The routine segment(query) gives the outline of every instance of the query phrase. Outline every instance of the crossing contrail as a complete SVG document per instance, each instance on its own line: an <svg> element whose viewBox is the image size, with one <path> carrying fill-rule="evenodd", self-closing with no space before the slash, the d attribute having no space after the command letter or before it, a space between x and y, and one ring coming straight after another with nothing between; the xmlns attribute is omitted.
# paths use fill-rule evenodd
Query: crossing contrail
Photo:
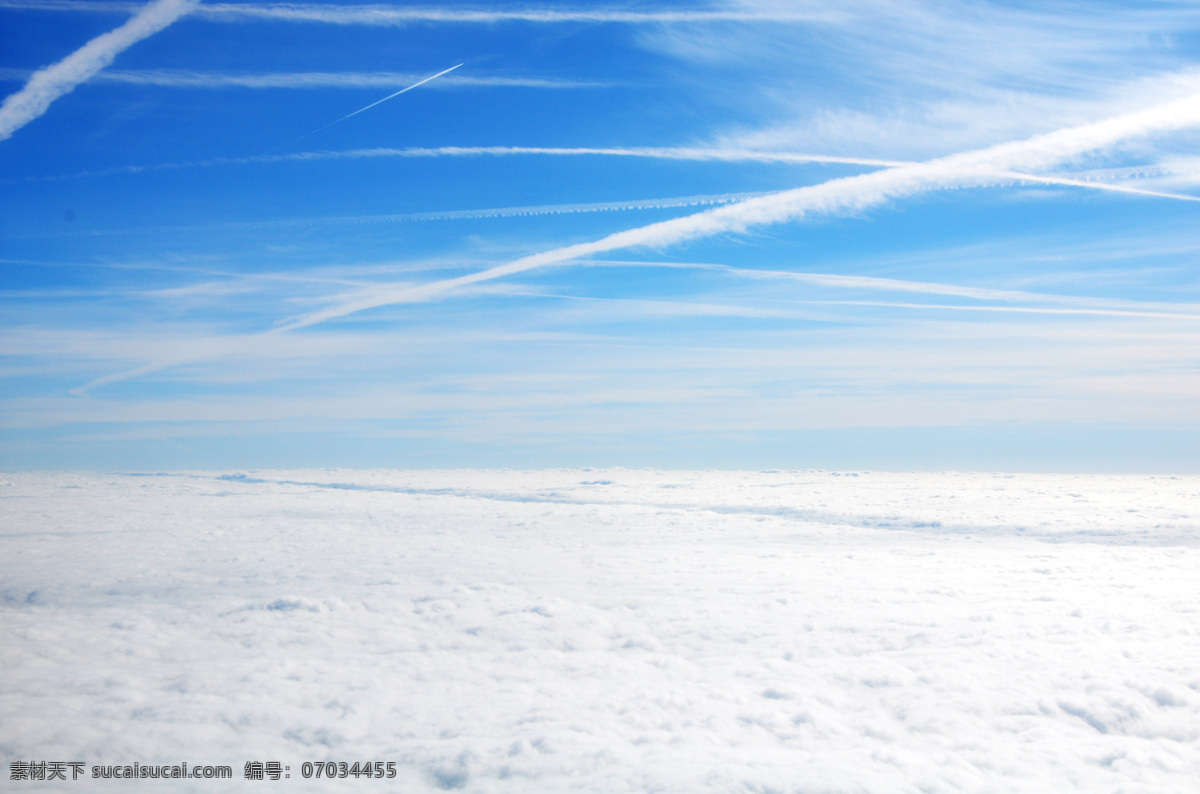
<svg viewBox="0 0 1200 794"><path fill-rule="evenodd" d="M758 227L822 216L856 212L926 191L986 185L1001 175L1007 179L1054 182L1052 177L1039 177L1029 173L1055 167L1088 153L1101 151L1145 136L1200 128L1200 93L1113 118L922 162L911 163L754 197L681 217L616 232L599 239L567 245L526 256L473 273L419 284L381 284L251 337L260 341L374 308L425 301L465 287L552 265L560 265L597 254L637 247L663 246L725 234L741 234ZM140 368L106 375L70 391L80 396L109 384L141 377L167 368L222 355L225 349L148 363ZM246 348L246 337L226 342L228 350ZM1070 179L1055 181L1095 188L1096 183ZM1177 317L1193 321L1198 315L1188 313ZM1196 196L1170 196L1195 201Z"/></svg>
<svg viewBox="0 0 1200 794"><path fill-rule="evenodd" d="M314 130L277 147L281 148L313 135L398 96L446 74L464 65L460 63L399 90L373 103Z"/></svg>

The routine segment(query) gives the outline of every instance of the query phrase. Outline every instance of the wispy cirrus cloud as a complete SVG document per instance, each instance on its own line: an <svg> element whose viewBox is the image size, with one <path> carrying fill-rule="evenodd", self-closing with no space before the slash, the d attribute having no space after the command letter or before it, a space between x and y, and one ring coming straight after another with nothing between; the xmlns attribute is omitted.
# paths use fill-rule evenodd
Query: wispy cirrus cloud
<svg viewBox="0 0 1200 794"><path fill-rule="evenodd" d="M114 30L96 37L61 61L35 72L22 89L6 98L0 108L0 141L9 138L19 129L45 113L51 103L108 66L123 51L139 41L155 34L198 7L198 0L157 0L139 8L133 18Z"/></svg>
<svg viewBox="0 0 1200 794"><path fill-rule="evenodd" d="M1103 4L1084 6L926 0L850 0L837 6L854 23L824 26L710 26L639 28L635 31L641 46L688 65L684 75L696 100L726 109L729 119L715 141L730 147L807 150L908 159L926 159L1125 112L1194 91L1195 50L1189 43L1196 25L1195 9L1181 3ZM743 10L769 11L786 6L786 0L737 0Z"/></svg>

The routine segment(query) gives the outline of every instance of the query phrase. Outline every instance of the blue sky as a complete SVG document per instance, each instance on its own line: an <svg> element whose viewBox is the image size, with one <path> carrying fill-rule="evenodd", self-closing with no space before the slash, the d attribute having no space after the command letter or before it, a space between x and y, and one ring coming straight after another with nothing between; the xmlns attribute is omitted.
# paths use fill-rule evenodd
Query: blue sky
<svg viewBox="0 0 1200 794"><path fill-rule="evenodd" d="M625 466L1200 471L1200 202L1200 9L1190 3L743 2L719 4L297 4L0 0L0 328L0 468L207 468L307 466ZM327 124L456 64L460 68L326 128Z"/></svg>

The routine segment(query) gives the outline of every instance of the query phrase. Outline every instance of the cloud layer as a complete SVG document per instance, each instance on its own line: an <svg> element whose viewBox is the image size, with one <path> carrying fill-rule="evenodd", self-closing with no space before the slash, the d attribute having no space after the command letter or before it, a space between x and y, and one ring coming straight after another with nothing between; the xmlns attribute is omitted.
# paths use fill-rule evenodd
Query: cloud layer
<svg viewBox="0 0 1200 794"><path fill-rule="evenodd" d="M320 469L171 475L13 474L0 478L4 517L0 554L12 560L0 581L6 715L0 736L11 757L232 764L236 778L254 757L289 762L298 789L302 760L387 759L398 767L387 790L558 794L570 790L728 792L1188 791L1200 773L1200 680L1195 669L1200 478L825 471L672 471L615 469L539 471L365 471ZM377 788L349 781L322 790Z"/></svg>

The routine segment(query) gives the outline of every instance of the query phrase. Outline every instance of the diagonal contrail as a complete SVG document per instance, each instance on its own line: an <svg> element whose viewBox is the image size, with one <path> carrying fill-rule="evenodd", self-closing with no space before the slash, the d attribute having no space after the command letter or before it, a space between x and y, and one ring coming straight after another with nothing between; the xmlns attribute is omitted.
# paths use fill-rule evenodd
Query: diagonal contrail
<svg viewBox="0 0 1200 794"><path fill-rule="evenodd" d="M0 107L0 141L10 138L17 130L45 113L51 103L90 78L113 62L117 55L139 41L155 34L198 7L198 0L156 0L137 9L137 13L120 27L96 37L62 60L35 72L21 90L7 97Z"/></svg>
<svg viewBox="0 0 1200 794"><path fill-rule="evenodd" d="M597 240L568 245L524 257L471 274L420 285L385 288L305 315L273 329L274 333L297 330L369 309L395 304L418 302L469 285L606 252L641 246L663 246L724 233L745 233L748 229L816 216L858 211L919 192L984 184L1001 174L1010 178L1053 183L1066 181L1029 174L1089 152L1107 148L1130 139L1200 126L1200 93L1133 113L1004 144L774 193L672 219L614 233Z"/></svg>
<svg viewBox="0 0 1200 794"><path fill-rule="evenodd" d="M460 63L456 65L399 90L373 103L301 136L291 140L277 148L281 148L311 136L387 101L444 75L464 65Z"/></svg>
<svg viewBox="0 0 1200 794"><path fill-rule="evenodd" d="M1112 118L994 146L764 195L670 220L632 228L594 240L551 249L470 274L416 285L399 284L383 285L333 305L295 318L257 336L262 340L382 306L420 302L471 285L606 252L644 246L663 246L726 233L743 233L753 228L824 215L856 212L920 192L988 184L999 174L1011 179L1078 184L1095 188L1095 183L1040 177L1027 173L1053 167L1077 157L1145 136L1200 127L1200 93L1177 100ZM194 356L149 363L139 368L98 378L70 392L82 396L94 389L200 359ZM245 339L236 342L244 348Z"/></svg>

